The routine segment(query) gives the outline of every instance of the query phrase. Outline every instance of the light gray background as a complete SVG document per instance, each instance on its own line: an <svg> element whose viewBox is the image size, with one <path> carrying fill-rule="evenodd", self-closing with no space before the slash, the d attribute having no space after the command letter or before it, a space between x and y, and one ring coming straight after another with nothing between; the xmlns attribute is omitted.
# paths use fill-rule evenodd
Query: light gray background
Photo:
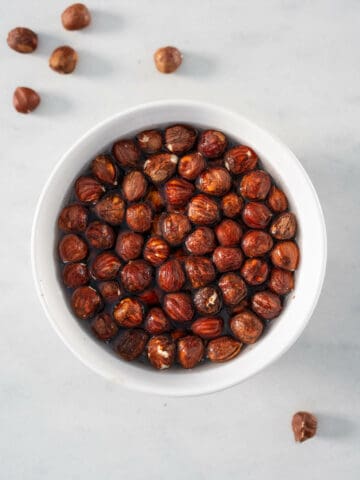
<svg viewBox="0 0 360 480"><path fill-rule="evenodd" d="M59 15L68 2L55 0L14 0L1 3L0 131L1 261L0 276L1 314L0 349L0 477L6 479L169 479L284 479L360 478L359 370L360 322L359 314L360 74L360 1L320 0L205 1L133 0L87 1L93 13L93 25L84 32L63 31ZM134 394L97 377L70 354L48 324L34 291L29 255L30 232L35 206L44 182L62 153L88 129L111 114L138 103L165 98L200 99L233 108L279 136L298 155L317 188L326 216L329 241L328 271L322 296L308 328L294 347L274 365L242 385L214 395L196 398L172 399ZM301 446L293 442L290 422L293 412L299 409L311 410L319 416L319 435ZM78 50L80 58L75 74L61 77L49 69L46 62L53 47L68 43ZM176 75L167 76L156 73L151 57L156 47L175 44L184 52L184 64ZM33 55L20 55L6 47L7 30L20 25L31 27L39 33L39 48ZM43 102L36 112L27 116L15 113L11 104L12 91L19 85L31 86L40 92Z"/></svg>

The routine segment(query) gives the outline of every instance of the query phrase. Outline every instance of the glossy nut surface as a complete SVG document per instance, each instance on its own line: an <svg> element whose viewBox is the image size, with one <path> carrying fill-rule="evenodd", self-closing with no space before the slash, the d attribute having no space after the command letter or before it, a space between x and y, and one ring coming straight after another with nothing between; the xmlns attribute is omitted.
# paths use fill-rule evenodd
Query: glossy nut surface
<svg viewBox="0 0 360 480"><path fill-rule="evenodd" d="M133 167L137 167L139 163L141 158L141 154L140 150L134 141L130 139L125 139L117 141L113 144L112 152L116 160L122 167L126 168Z"/></svg>
<svg viewBox="0 0 360 480"><path fill-rule="evenodd" d="M96 256L93 261L91 267L91 273L93 277L98 280L111 280L116 278L119 272L121 266L121 262L119 258L114 254L110 252L103 252Z"/></svg>
<svg viewBox="0 0 360 480"><path fill-rule="evenodd" d="M88 211L85 207L78 204L71 204L63 208L58 218L58 226L63 232L70 233L82 232L86 230L88 222Z"/></svg>
<svg viewBox="0 0 360 480"><path fill-rule="evenodd" d="M110 156L105 154L100 155L96 156L92 163L91 168L92 173L99 181L109 185L113 186L117 185L117 171L115 166L112 161Z"/></svg>
<svg viewBox="0 0 360 480"><path fill-rule="evenodd" d="M87 256L88 252L88 247L86 243L78 236L74 234L67 234L60 240L58 248L59 256L63 262L76 262L82 260Z"/></svg>
<svg viewBox="0 0 360 480"><path fill-rule="evenodd" d="M170 293L165 296L163 302L163 307L168 316L174 321L179 322L186 322L191 320L194 314L194 310L192 302L190 295L180 292L175 293Z"/></svg>
<svg viewBox="0 0 360 480"><path fill-rule="evenodd" d="M262 203L258 202L249 202L244 208L242 212L242 218L244 222L248 227L256 229L265 229L269 223L272 217L272 213L266 205Z"/></svg>
<svg viewBox="0 0 360 480"><path fill-rule="evenodd" d="M221 132L216 130L206 130L201 133L199 140L198 147L199 152L208 158L217 158L221 156L224 152L226 148L227 144L227 139L225 135Z"/></svg>
<svg viewBox="0 0 360 480"><path fill-rule="evenodd" d="M270 291L262 291L254 294L251 301L252 310L261 317L265 319L270 320L278 316L282 309L281 301L279 296L274 293Z"/></svg>
<svg viewBox="0 0 360 480"><path fill-rule="evenodd" d="M187 180L194 181L206 167L206 162L203 156L200 152L194 152L196 153L191 153L184 156L180 160L178 166L178 172L180 176Z"/></svg>
<svg viewBox="0 0 360 480"><path fill-rule="evenodd" d="M133 231L142 233L147 231L151 229L152 218L153 214L151 208L147 204L143 203L138 203L129 206L126 211L126 221L130 229L134 230Z"/></svg>
<svg viewBox="0 0 360 480"><path fill-rule="evenodd" d="M62 275L63 282L67 287L72 288L76 288L80 286L86 285L89 281L90 277L86 264L82 263L69 263L71 264L66 264L63 270Z"/></svg>
<svg viewBox="0 0 360 480"><path fill-rule="evenodd" d="M269 268L268 263L264 260L260 258L248 258L244 263L241 269L241 274L245 281L250 285L254 286L259 285L265 282L268 276L269 272Z"/></svg>
<svg viewBox="0 0 360 480"><path fill-rule="evenodd" d="M170 330L171 326L170 322L165 313L160 307L151 308L146 317L145 322L145 330L151 334L155 335L159 334L164 333Z"/></svg>
<svg viewBox="0 0 360 480"><path fill-rule="evenodd" d="M184 261L186 274L193 288L197 289L203 287L215 279L216 273L213 264L210 259L206 257L196 256L187 256Z"/></svg>
<svg viewBox="0 0 360 480"><path fill-rule="evenodd" d="M242 252L240 248L230 247L217 247L214 252L212 258L214 264L219 272L226 272L239 269L243 262L243 256Z"/></svg>
<svg viewBox="0 0 360 480"><path fill-rule="evenodd" d="M247 172L256 168L258 160L258 158L256 154L251 148L244 145L239 145L234 147L227 151L224 158L224 162L227 169L235 175L239 175Z"/></svg>
<svg viewBox="0 0 360 480"><path fill-rule="evenodd" d="M297 269L299 261L299 249L296 243L292 241L283 241L277 243L272 250L270 255L272 263L277 267L285 270L294 271Z"/></svg>
<svg viewBox="0 0 360 480"><path fill-rule="evenodd" d="M164 195L167 205L175 209L185 207L192 196L194 192L195 188L193 184L181 178L174 178L165 183L164 189Z"/></svg>
<svg viewBox="0 0 360 480"><path fill-rule="evenodd" d="M143 308L140 302L134 298L127 298L122 299L114 308L113 313L114 320L121 326L130 328L135 327L141 324L143 320Z"/></svg>
<svg viewBox="0 0 360 480"><path fill-rule="evenodd" d="M41 100L39 94L34 90L30 88L26 87L17 87L13 94L13 105L17 112L25 114L29 113L35 110L39 105Z"/></svg>
<svg viewBox="0 0 360 480"><path fill-rule="evenodd" d="M203 359L204 353L204 345L202 340L198 336L192 335L188 335L179 339L177 343L177 359L179 363L182 367L186 369L193 368Z"/></svg>
<svg viewBox="0 0 360 480"><path fill-rule="evenodd" d="M97 216L106 222L112 225L120 225L124 219L125 213L125 203L121 196L117 193L113 193L106 196L101 199L96 205L94 209Z"/></svg>
<svg viewBox="0 0 360 480"><path fill-rule="evenodd" d="M235 246L239 245L242 235L242 229L238 222L230 219L226 219L216 226L215 231L218 242L221 246L228 247Z"/></svg>
<svg viewBox="0 0 360 480"><path fill-rule="evenodd" d="M198 336L205 339L210 339L215 338L221 335L223 327L223 320L219 317L200 317L192 323L191 328L193 333Z"/></svg>
<svg viewBox="0 0 360 480"><path fill-rule="evenodd" d="M8 46L17 52L22 53L32 53L37 48L38 42L38 38L36 33L29 29L24 27L18 27L13 29L8 33L7 42Z"/></svg>
<svg viewBox="0 0 360 480"><path fill-rule="evenodd" d="M154 54L154 62L157 69L160 73L169 74L175 72L180 66L182 62L182 55L180 51L175 47L169 46L165 46L167 47L162 47L157 50Z"/></svg>
<svg viewBox="0 0 360 480"><path fill-rule="evenodd" d="M121 295L122 295L122 291L119 284L116 280L108 280L110 281L105 281L99 282L98 286L99 290L100 293L105 302L112 303L120 299Z"/></svg>
<svg viewBox="0 0 360 480"><path fill-rule="evenodd" d="M219 220L220 216L219 206L215 200L211 198L204 194L199 194L194 196L193 196L189 203L188 210L188 216L191 222L198 225L211 225L215 223Z"/></svg>
<svg viewBox="0 0 360 480"><path fill-rule="evenodd" d="M279 213L285 211L288 207L288 203L287 198L284 192L274 185L273 185L270 190L267 199L267 203L273 212Z"/></svg>
<svg viewBox="0 0 360 480"><path fill-rule="evenodd" d="M250 172L243 176L240 185L240 191L241 195L249 200L264 200L269 192L271 185L271 180L269 175L265 171L261 170L255 170Z"/></svg>
<svg viewBox="0 0 360 480"><path fill-rule="evenodd" d="M179 260L175 259L170 259L163 264L158 268L157 277L157 281L160 288L165 292L175 292L180 290L183 286L185 282L185 275L183 269Z"/></svg>
<svg viewBox="0 0 360 480"><path fill-rule="evenodd" d="M214 287L207 286L197 290L193 297L193 300L196 310L200 313L204 315L213 315L217 314L220 310L222 305L221 297L217 289Z"/></svg>
<svg viewBox="0 0 360 480"><path fill-rule="evenodd" d="M252 344L256 342L262 333L264 327L262 321L252 312L248 310L244 310L244 311L238 314L231 318L230 323L230 328L232 332L236 339L243 343L248 344Z"/></svg>
<svg viewBox="0 0 360 480"><path fill-rule="evenodd" d="M272 223L270 227L270 234L278 240L288 240L294 237L296 233L297 225L296 218L294 214L290 212L286 212L279 215Z"/></svg>
<svg viewBox="0 0 360 480"><path fill-rule="evenodd" d="M240 352L242 345L240 342L228 336L223 336L212 340L208 343L206 351L207 353L207 358L211 361L217 363L225 362L230 360L237 356Z"/></svg>
<svg viewBox="0 0 360 480"><path fill-rule="evenodd" d="M77 199L81 202L88 204L94 204L101 198L105 191L104 186L96 179L92 177L88 176L81 176L76 180L75 185L75 191Z"/></svg>
<svg viewBox="0 0 360 480"><path fill-rule="evenodd" d="M170 253L170 248L166 241L160 236L151 236L146 242L143 254L144 259L148 261L152 265L156 267L162 264L169 257Z"/></svg>
<svg viewBox="0 0 360 480"><path fill-rule="evenodd" d="M115 240L115 234L113 228L109 225L105 223L98 221L92 221L88 226L85 232L86 238L90 246L94 248L103 250L112 248L114 244Z"/></svg>
<svg viewBox="0 0 360 480"><path fill-rule="evenodd" d="M150 362L153 367L157 369L167 369L173 364L175 357L176 346L172 338L166 335L156 335L151 337L147 345L147 355Z"/></svg>
<svg viewBox="0 0 360 480"><path fill-rule="evenodd" d="M116 243L115 250L118 255L126 262L137 259L141 254L144 242L143 236L137 233L133 232L126 232L126 231L119 234L117 238Z"/></svg>
<svg viewBox="0 0 360 480"><path fill-rule="evenodd" d="M143 131L136 135L138 146L143 152L147 154L153 154L161 150L163 141L162 138L162 133L158 130L153 129L149 130Z"/></svg>
<svg viewBox="0 0 360 480"><path fill-rule="evenodd" d="M187 250L191 253L195 255L204 255L212 252L216 247L215 235L213 230L207 227L197 227L192 233L187 236L185 243Z"/></svg>
<svg viewBox="0 0 360 480"><path fill-rule="evenodd" d="M84 4L80 3L76 3L71 5L64 10L61 16L61 20L64 28L67 30L79 30L84 28L88 26L91 22L91 15L88 9Z"/></svg>
<svg viewBox="0 0 360 480"><path fill-rule="evenodd" d="M178 161L177 155L168 153L159 153L151 156L145 161L143 169L145 174L150 178L152 182L156 184L161 183L169 179L175 173Z"/></svg>
<svg viewBox="0 0 360 480"><path fill-rule="evenodd" d="M294 276L292 272L284 270L277 268L273 268L271 272L269 280L268 285L271 290L279 295L285 295L294 289L295 282L294 281Z"/></svg>
<svg viewBox="0 0 360 480"><path fill-rule="evenodd" d="M221 202L221 206L224 216L231 218L235 218L240 216L243 206L243 200L240 196L233 192L231 192L222 197Z"/></svg>
<svg viewBox="0 0 360 480"><path fill-rule="evenodd" d="M166 128L165 133L165 146L171 153L175 153L177 155L182 154L190 150L193 146L195 142L197 134L195 130L191 127L184 125L174 125Z"/></svg>
<svg viewBox="0 0 360 480"><path fill-rule="evenodd" d="M202 192L209 195L216 196L222 196L226 194L230 190L231 186L231 178L228 171L222 167L213 167L203 171L201 174L200 174L196 183L198 189Z"/></svg>
<svg viewBox="0 0 360 480"><path fill-rule="evenodd" d="M219 287L221 291L223 300L225 304L230 305L237 305L240 301L246 297L247 293L247 288L245 283L241 277L237 274L233 272L223 274L220 278L219 283Z"/></svg>
<svg viewBox="0 0 360 480"><path fill-rule="evenodd" d="M145 261L140 259L128 262L121 270L121 281L125 289L129 292L133 293L142 291L146 289L150 284L152 280L153 276L153 270L151 266Z"/></svg>
<svg viewBox="0 0 360 480"><path fill-rule="evenodd" d="M258 257L266 254L272 249L273 245L273 241L270 235L264 231L256 230L250 230L243 235L241 242L241 247L244 253L248 257Z"/></svg>
<svg viewBox="0 0 360 480"><path fill-rule="evenodd" d="M71 299L71 305L74 312L76 316L80 319L85 320L90 318L94 316L96 312L100 309L102 303L101 298L97 291L93 288L89 286L81 286L76 289L73 293Z"/></svg>
<svg viewBox="0 0 360 480"><path fill-rule="evenodd" d="M176 246L181 244L184 240L191 229L191 225L186 215L180 213L172 212L174 213L169 213L162 216L160 222L160 226L162 235L167 242L172 246Z"/></svg>
<svg viewBox="0 0 360 480"><path fill-rule="evenodd" d="M126 174L123 180L122 187L122 191L124 199L128 202L133 202L141 200L145 194L147 189L147 182L143 174L139 171L134 170Z"/></svg>
<svg viewBox="0 0 360 480"><path fill-rule="evenodd" d="M63 74L68 74L72 73L75 69L77 64L78 58L77 52L73 48L69 46L60 46L53 51L49 59L49 64L50 68L58 73Z"/></svg>

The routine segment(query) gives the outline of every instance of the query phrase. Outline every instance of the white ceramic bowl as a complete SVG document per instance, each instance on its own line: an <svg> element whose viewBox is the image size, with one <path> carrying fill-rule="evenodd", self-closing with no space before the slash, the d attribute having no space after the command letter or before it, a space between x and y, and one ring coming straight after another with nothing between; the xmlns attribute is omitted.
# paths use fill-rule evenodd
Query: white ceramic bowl
<svg viewBox="0 0 360 480"><path fill-rule="evenodd" d="M32 235L32 262L35 281L40 300L51 324L68 347L84 364L105 377L133 390L174 396L203 394L220 390L240 382L253 375L278 358L296 341L309 320L319 297L324 277L326 262L326 235L324 219L317 195L309 178L294 154L276 138L236 113L211 105L190 101L163 101L139 106L120 113L102 122L87 133L61 158L44 187L36 211ZM298 240L301 251L301 263L296 275L296 287L280 317L272 321L271 326L257 343L247 348L236 358L228 363L216 364L207 363L193 370L173 369L159 372L145 365L123 361L88 334L69 309L57 274L56 231L56 220L64 202L64 198L78 173L96 154L101 152L118 138L131 136L141 130L177 122L218 129L225 132L236 141L251 146L258 154L265 167L284 190L297 217L299 226Z"/></svg>

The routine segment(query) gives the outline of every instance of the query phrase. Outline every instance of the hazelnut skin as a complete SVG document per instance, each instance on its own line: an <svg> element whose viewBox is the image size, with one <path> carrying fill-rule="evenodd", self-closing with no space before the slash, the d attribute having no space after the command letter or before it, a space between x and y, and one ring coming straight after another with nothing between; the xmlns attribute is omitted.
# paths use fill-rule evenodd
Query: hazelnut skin
<svg viewBox="0 0 360 480"><path fill-rule="evenodd" d="M203 359L204 353L204 344L202 340L198 336L192 335L188 335L179 339L177 343L177 359L179 363L183 368L187 369L194 368Z"/></svg>
<svg viewBox="0 0 360 480"><path fill-rule="evenodd" d="M75 69L77 64L78 58L77 52L73 48L69 46L60 46L53 51L49 59L49 64L50 68L58 73L63 74L68 74L72 73Z"/></svg>
<svg viewBox="0 0 360 480"><path fill-rule="evenodd" d="M137 298L144 304L149 307L150 306L158 305L160 304L161 296L162 292L157 288L152 288L154 289L149 289L144 291L137 294Z"/></svg>
<svg viewBox="0 0 360 480"><path fill-rule="evenodd" d="M180 261L176 259L172 259L167 261L159 267L157 274L157 278L158 284L161 289L166 292L175 292L181 289L185 282L185 275L182 268Z"/></svg>
<svg viewBox="0 0 360 480"><path fill-rule="evenodd" d="M218 242L222 246L226 247L235 246L239 245L242 235L242 228L238 223L230 219L226 219L216 226L215 230Z"/></svg>
<svg viewBox="0 0 360 480"><path fill-rule="evenodd" d="M204 255L212 252L216 247L215 236L213 230L207 227L198 227L186 238L185 245L189 252L195 255Z"/></svg>
<svg viewBox="0 0 360 480"><path fill-rule="evenodd" d="M272 217L272 214L268 207L265 204L257 202L249 202L244 208L242 212L242 218L244 222L248 227L256 229L265 229Z"/></svg>
<svg viewBox="0 0 360 480"><path fill-rule="evenodd" d="M151 156L145 161L144 166L144 173L150 178L152 182L156 184L161 183L169 179L175 173L178 160L178 156L173 154L167 153L159 153Z"/></svg>
<svg viewBox="0 0 360 480"><path fill-rule="evenodd" d="M92 323L91 327L96 336L101 340L105 341L115 337L118 332L118 327L116 323L108 313L101 313L96 317Z"/></svg>
<svg viewBox="0 0 360 480"><path fill-rule="evenodd" d="M228 271L240 269L243 261L243 256L242 252L240 248L230 247L217 247L214 252L212 258L214 264L219 272L228 272Z"/></svg>
<svg viewBox="0 0 360 480"><path fill-rule="evenodd" d="M271 180L269 175L265 171L261 170L255 170L250 172L243 176L240 185L240 192L242 196L249 200L264 200L269 192L271 185Z"/></svg>
<svg viewBox="0 0 360 480"><path fill-rule="evenodd" d="M220 216L219 207L215 200L203 194L196 195L190 200L188 208L188 216L191 222L198 225L210 225L215 223L219 220Z"/></svg>
<svg viewBox="0 0 360 480"><path fill-rule="evenodd" d="M243 344L229 336L224 336L213 339L209 342L207 346L207 358L211 361L216 363L220 363L228 361L232 359L237 356L240 352L242 345Z"/></svg>
<svg viewBox="0 0 360 480"><path fill-rule="evenodd" d="M110 280L115 279L119 272L121 266L121 262L119 258L114 254L110 252L103 252L96 256L92 263L91 268L91 274L94 279L101 280Z"/></svg>
<svg viewBox="0 0 360 480"><path fill-rule="evenodd" d="M166 47L162 47L157 50L154 54L154 59L155 65L157 69L160 73L167 74L175 72L180 66L182 62L183 55L176 47L168 46Z"/></svg>
<svg viewBox="0 0 360 480"><path fill-rule="evenodd" d="M141 329L135 329L125 330L121 335L119 339L115 348L118 355L123 359L127 361L133 361L141 355L145 349L148 338L148 334Z"/></svg>
<svg viewBox="0 0 360 480"><path fill-rule="evenodd" d="M182 157L179 162L178 167L178 172L180 176L187 180L194 181L206 167L206 162L202 154L198 152L190 153Z"/></svg>
<svg viewBox="0 0 360 480"><path fill-rule="evenodd" d="M122 295L122 292L120 287L117 281L113 280L108 280L110 281L105 281L98 283L98 287L101 295L103 299L107 302L111 303L116 301L119 300Z"/></svg>
<svg viewBox="0 0 360 480"><path fill-rule="evenodd" d="M286 212L279 215L272 223L270 227L270 234L278 240L288 240L295 236L296 232L297 226L296 218L294 214L290 212Z"/></svg>
<svg viewBox="0 0 360 480"><path fill-rule="evenodd" d="M171 246L176 246L181 244L191 229L191 225L187 216L180 213L173 212L163 215L160 222L161 231L164 238Z"/></svg>
<svg viewBox="0 0 360 480"><path fill-rule="evenodd" d="M271 260L274 266L282 269L290 271L294 271L297 269L299 261L299 251L298 247L295 242L291 241L283 241L277 243L274 247L270 254Z"/></svg>
<svg viewBox="0 0 360 480"><path fill-rule="evenodd" d="M37 48L38 42L38 38L36 33L29 29L24 27L17 27L12 30L8 33L7 42L8 46L12 49L20 53L32 53Z"/></svg>
<svg viewBox="0 0 360 480"><path fill-rule="evenodd" d="M199 139L198 148L199 152L208 158L217 158L221 156L224 152L226 148L227 144L227 138L222 132L214 130L207 130L202 132Z"/></svg>
<svg viewBox="0 0 360 480"><path fill-rule="evenodd" d="M221 200L221 206L224 216L231 218L234 218L240 216L243 206L243 202L242 198L235 193L231 192L224 196Z"/></svg>
<svg viewBox="0 0 360 480"><path fill-rule="evenodd" d="M80 319L85 320L93 317L100 308L102 304L100 295L98 293L95 289L89 286L81 286L74 291L72 295L71 302L72 308L76 316Z"/></svg>
<svg viewBox="0 0 360 480"><path fill-rule="evenodd" d="M166 183L164 187L164 194L165 200L168 206L172 208L177 209L186 206L188 202L192 196L194 192L195 188L193 184L181 178L173 178Z"/></svg>
<svg viewBox="0 0 360 480"><path fill-rule="evenodd" d="M182 292L178 292L176 293L169 293L165 295L163 302L163 307L166 313L173 321L180 322L186 322L191 320L194 314L194 311L192 301L190 295Z"/></svg>
<svg viewBox="0 0 360 480"><path fill-rule="evenodd" d="M83 4L79 3L75 3L64 10L61 16L61 19L63 27L68 30L77 30L82 29L88 26L91 22L91 15L87 7Z"/></svg>
<svg viewBox="0 0 360 480"><path fill-rule="evenodd" d="M124 219L125 213L125 203L121 196L117 193L113 193L108 195L100 200L96 205L94 209L97 216L106 222L112 225L120 225Z"/></svg>
<svg viewBox="0 0 360 480"><path fill-rule="evenodd" d="M161 226L162 216L160 215L155 215L152 222L151 233L152 235L161 236L162 234Z"/></svg>
<svg viewBox="0 0 360 480"><path fill-rule="evenodd" d="M204 315L213 315L217 314L220 310L222 305L221 304L221 298L217 289L213 287L203 287L197 291L194 295L193 300L196 310L200 313Z"/></svg>
<svg viewBox="0 0 360 480"><path fill-rule="evenodd" d="M256 257L264 255L270 251L273 245L273 241L270 235L264 231L256 230L250 230L243 235L241 242L241 246L244 253L247 257Z"/></svg>
<svg viewBox="0 0 360 480"><path fill-rule="evenodd" d="M144 259L148 261L152 266L158 266L162 264L169 257L170 253L170 248L166 241L162 237L158 236L152 236L146 242L143 254Z"/></svg>
<svg viewBox="0 0 360 480"><path fill-rule="evenodd" d="M234 147L227 151L224 157L224 162L227 169L232 173L236 175L243 174L252 170L256 168L258 160L256 153L249 147L244 145L239 145Z"/></svg>
<svg viewBox="0 0 360 480"><path fill-rule="evenodd" d="M283 191L282 191L274 185L273 185L270 190L269 194L267 198L267 203L271 210L276 213L280 213L284 211L288 208L288 203L287 198Z"/></svg>
<svg viewBox="0 0 360 480"><path fill-rule="evenodd" d="M93 204L97 203L104 193L105 189L103 185L96 179L89 176L81 176L76 180L75 185L75 192L77 199L81 202L89 204Z"/></svg>
<svg viewBox="0 0 360 480"><path fill-rule="evenodd" d="M122 185L122 191L124 199L129 202L139 201L145 194L147 189L147 182L144 176L141 172L137 171L131 171L124 177Z"/></svg>
<svg viewBox="0 0 360 480"><path fill-rule="evenodd" d="M183 329L178 329L180 328L173 330L170 333L171 338L175 341L179 340L179 339L184 337L187 335L187 331Z"/></svg>
<svg viewBox="0 0 360 480"><path fill-rule="evenodd" d="M152 221L152 210L147 204L143 203L137 203L139 204L134 204L128 207L126 211L126 221L130 229L136 232L142 233L150 230Z"/></svg>
<svg viewBox="0 0 360 480"><path fill-rule="evenodd" d="M140 150L134 141L129 139L126 139L117 141L113 146L112 151L115 158L119 165L125 168L132 168L137 167L139 163L141 158L141 154Z"/></svg>
<svg viewBox="0 0 360 480"><path fill-rule="evenodd" d="M143 308L141 304L137 299L133 298L124 298L114 307L113 314L114 319L117 323L119 325L123 327L132 328L137 326L141 324L143 320Z"/></svg>
<svg viewBox="0 0 360 480"><path fill-rule="evenodd" d="M72 288L76 288L85 285L89 282L90 278L89 273L87 267L84 263L72 263L65 265L62 274L63 282L67 287Z"/></svg>
<svg viewBox="0 0 360 480"><path fill-rule="evenodd" d="M98 221L94 221L89 224L86 230L85 235L88 242L93 248L99 249L103 250L112 248L114 244L115 239L115 235L114 231L111 226L105 223Z"/></svg>
<svg viewBox="0 0 360 480"><path fill-rule="evenodd" d="M147 345L147 354L149 361L154 368L159 369L167 369L174 363L176 346L173 340L169 336L165 335L157 335L152 337L151 337Z"/></svg>
<svg viewBox="0 0 360 480"><path fill-rule="evenodd" d="M221 276L219 282L219 287L222 293L222 297L225 304L230 305L236 305L247 296L247 288L245 283L241 277L235 273L231 272L230 273L226 273Z"/></svg>
<svg viewBox="0 0 360 480"><path fill-rule="evenodd" d="M142 260L133 260L126 264L123 268L121 272L121 280L124 287L127 291L132 293L144 291L150 284L152 280L153 276L153 272L152 268L146 261Z"/></svg>
<svg viewBox="0 0 360 480"><path fill-rule="evenodd" d="M141 254L144 242L144 238L140 234L133 232L123 232L118 235L116 242L115 250L118 255L126 262L137 259Z"/></svg>
<svg viewBox="0 0 360 480"><path fill-rule="evenodd" d="M259 285L265 282L268 276L269 272L269 267L266 261L258 258L248 258L244 263L241 270L241 274L242 276L248 284L254 286Z"/></svg>
<svg viewBox="0 0 360 480"><path fill-rule="evenodd" d="M91 169L92 173L99 181L107 184L113 186L117 185L117 171L115 166L112 161L110 156L105 154L101 154L96 157L93 161L91 165Z"/></svg>
<svg viewBox="0 0 360 480"><path fill-rule="evenodd" d="M67 234L60 240L58 249L60 258L64 263L71 262L76 262L82 260L87 256L88 252L88 247L86 243L78 236L74 234Z"/></svg>
<svg viewBox="0 0 360 480"><path fill-rule="evenodd" d="M252 309L256 314L265 319L270 320L278 316L282 309L281 301L279 296L274 293L270 291L262 291L254 294L251 300Z"/></svg>
<svg viewBox="0 0 360 480"><path fill-rule="evenodd" d="M162 133L158 130L152 129L153 130L148 130L141 132L137 135L137 142L139 147L144 153L149 154L153 154L161 150L162 148L163 141L162 137Z"/></svg>
<svg viewBox="0 0 360 480"><path fill-rule="evenodd" d="M149 312L145 320L145 330L151 334L156 335L164 333L170 330L171 326L169 320L162 309L158 307L153 307Z"/></svg>
<svg viewBox="0 0 360 480"><path fill-rule="evenodd" d="M189 256L185 258L185 268L186 274L193 288L197 289L203 287L214 280L216 275L214 267L210 259L206 257L194 256Z"/></svg>
<svg viewBox="0 0 360 480"><path fill-rule="evenodd" d="M146 197L146 201L150 206L153 210L153 211L158 213L159 212L163 211L165 207L165 203L162 197L160 192L155 187L148 189L148 193Z"/></svg>
<svg viewBox="0 0 360 480"><path fill-rule="evenodd" d="M74 232L82 232L86 230L88 222L88 210L83 206L76 204L72 204L63 208L58 218L58 226L62 231L67 233Z"/></svg>
<svg viewBox="0 0 360 480"><path fill-rule="evenodd" d="M40 103L40 97L36 91L30 88L26 87L17 87L14 92L13 97L13 105L17 112L25 114L29 113L33 111L37 108Z"/></svg>
<svg viewBox="0 0 360 480"><path fill-rule="evenodd" d="M190 150L194 145L196 138L197 134L195 130L191 127L183 125L174 125L166 128L165 133L165 146L168 151L177 155L182 154Z"/></svg>
<svg viewBox="0 0 360 480"><path fill-rule="evenodd" d="M199 190L204 193L209 195L218 196L222 196L226 194L230 190L231 186L231 178L229 172L225 168L221 167L213 167L203 171L201 174L200 174L196 183Z"/></svg>
<svg viewBox="0 0 360 480"><path fill-rule="evenodd" d="M274 268L271 272L270 278L268 283L268 287L274 292L279 295L285 295L294 289L294 276L292 272L285 270Z"/></svg>
<svg viewBox="0 0 360 480"><path fill-rule="evenodd" d="M262 321L252 312L248 310L244 310L244 311L238 314L231 318L230 323L230 328L235 338L241 342L247 344L252 344L256 342L262 333L264 327Z"/></svg>
<svg viewBox="0 0 360 480"><path fill-rule="evenodd" d="M191 328L193 333L198 336L205 339L210 339L215 338L221 335L223 327L223 319L216 317L200 317L192 323Z"/></svg>

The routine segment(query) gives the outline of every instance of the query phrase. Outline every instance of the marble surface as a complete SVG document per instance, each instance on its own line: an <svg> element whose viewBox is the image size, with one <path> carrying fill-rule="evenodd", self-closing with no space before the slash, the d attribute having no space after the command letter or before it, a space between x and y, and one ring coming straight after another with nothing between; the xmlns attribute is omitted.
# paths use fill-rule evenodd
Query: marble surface
<svg viewBox="0 0 360 480"><path fill-rule="evenodd" d="M92 27L82 32L65 32L58 18L67 1L15 0L0 4L2 38L0 80L0 136L1 154L0 196L3 215L1 231L0 438L1 477L7 480L155 478L160 479L219 479L244 478L257 480L273 478L312 479L359 478L360 464L360 318L359 272L360 94L360 2L353 0L282 0L171 2L164 0L88 0L94 19ZM235 109L280 137L298 155L317 188L325 213L329 240L328 270L322 295L310 324L296 345L274 365L245 383L223 392L198 398L174 399L133 394L100 378L83 366L61 343L47 321L35 293L29 260L29 239L35 205L44 182L62 153L83 133L99 121L123 108L151 100L182 97L209 101ZM289 424L293 411L306 408L319 416L319 435L303 445L294 444ZM6 32L18 25L30 26L40 34L39 50L31 55L20 55L5 47ZM62 44L74 45L81 57L75 74L65 77L53 73L46 64L51 49ZM176 75L162 76L153 69L152 54L157 47L172 43L184 51L184 64ZM12 92L17 85L27 85L39 90L43 103L33 115L17 115L11 105Z"/></svg>

